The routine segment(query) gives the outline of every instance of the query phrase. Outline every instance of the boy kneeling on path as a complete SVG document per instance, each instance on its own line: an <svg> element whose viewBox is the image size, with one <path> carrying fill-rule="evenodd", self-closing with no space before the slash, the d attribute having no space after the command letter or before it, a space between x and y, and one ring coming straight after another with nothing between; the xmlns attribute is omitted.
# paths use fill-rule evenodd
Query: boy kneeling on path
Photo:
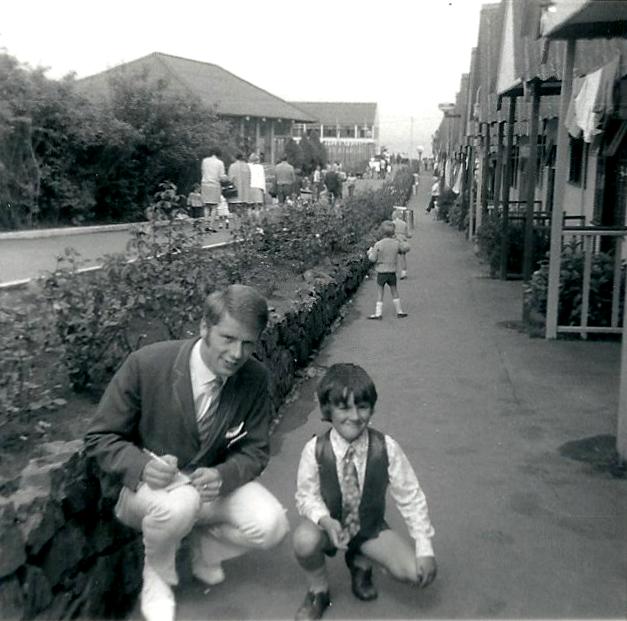
<svg viewBox="0 0 627 621"><path fill-rule="evenodd" d="M375 599L378 594L372 582L372 560L378 563L397 579L424 588L434 580L437 570L431 541L434 531L429 518L426 499L410 463L397 442L390 437L369 427L377 399L377 392L372 380L363 368L350 363L332 365L317 386L317 395L323 420L331 422L332 428L323 435L312 438L303 448L297 475L296 507L303 520L294 533L293 542L296 558L307 575L308 589L304 602L296 613L296 619L320 619L331 602L325 558L343 549L350 573L353 595L364 601ZM390 529L385 520L385 500L388 487L397 506L407 525L413 544Z"/></svg>

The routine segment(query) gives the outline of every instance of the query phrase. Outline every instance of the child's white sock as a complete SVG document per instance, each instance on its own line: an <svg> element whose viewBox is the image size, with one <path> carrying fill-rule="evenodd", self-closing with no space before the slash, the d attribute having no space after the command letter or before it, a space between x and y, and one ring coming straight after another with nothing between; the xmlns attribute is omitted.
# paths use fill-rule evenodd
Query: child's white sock
<svg viewBox="0 0 627 621"><path fill-rule="evenodd" d="M402 313L404 312L402 310L400 298L396 298L392 300L395 307L397 314Z"/></svg>
<svg viewBox="0 0 627 621"><path fill-rule="evenodd" d="M377 300L375 310L375 314L376 316L380 316L382 315L383 303L378 301Z"/></svg>

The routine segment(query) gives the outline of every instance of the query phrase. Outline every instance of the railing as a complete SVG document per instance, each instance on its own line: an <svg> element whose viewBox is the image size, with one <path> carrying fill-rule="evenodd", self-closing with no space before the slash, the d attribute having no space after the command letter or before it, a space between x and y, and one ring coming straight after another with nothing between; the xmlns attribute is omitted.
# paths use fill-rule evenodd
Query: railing
<svg viewBox="0 0 627 621"><path fill-rule="evenodd" d="M570 325L557 325L557 333L579 333L584 340L588 334L622 334L623 328L619 326L620 319L623 258L622 254L624 237L627 232L627 227L608 227L604 228L579 226L564 226L562 233L562 248L566 237L574 238L576 244L581 246L583 257L583 264L580 323L576 326ZM613 273L610 322L609 326L589 326L593 260L594 256L602 251L607 252L613 259Z"/></svg>

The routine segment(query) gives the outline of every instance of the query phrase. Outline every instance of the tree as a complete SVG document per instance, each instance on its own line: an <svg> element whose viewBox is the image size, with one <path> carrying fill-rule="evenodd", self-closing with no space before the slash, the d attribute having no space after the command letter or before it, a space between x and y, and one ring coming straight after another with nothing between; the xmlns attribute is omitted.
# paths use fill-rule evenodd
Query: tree
<svg viewBox="0 0 627 621"><path fill-rule="evenodd" d="M303 158L303 173L307 175L311 174L315 170L317 163L316 158L316 154L314 148L309 140L307 136L303 136L300 141L299 145L301 149Z"/></svg>
<svg viewBox="0 0 627 621"><path fill-rule="evenodd" d="M323 168L326 167L328 160L328 156L326 148L319 140L319 135L317 131L311 131L309 134L309 141L313 149L314 155L314 159L315 165L319 165Z"/></svg>
<svg viewBox="0 0 627 621"><path fill-rule="evenodd" d="M291 137L286 142L284 150L284 154L287 158L288 162L297 170L302 170L303 166L303 153L301 147Z"/></svg>

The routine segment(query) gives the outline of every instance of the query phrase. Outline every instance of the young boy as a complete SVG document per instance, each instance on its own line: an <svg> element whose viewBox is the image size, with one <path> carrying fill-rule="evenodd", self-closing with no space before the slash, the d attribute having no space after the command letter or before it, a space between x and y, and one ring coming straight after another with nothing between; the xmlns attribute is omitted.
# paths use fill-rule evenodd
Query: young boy
<svg viewBox="0 0 627 621"><path fill-rule="evenodd" d="M408 240L412 236L409 230L409 228L406 222L403 218L403 213L401 209L395 209L393 212L393 221L395 229L396 238L400 241L409 244ZM406 252L399 255L399 261L401 269L400 278L402 280L407 278L407 269Z"/></svg>
<svg viewBox="0 0 627 621"><path fill-rule="evenodd" d="M407 313L402 310L401 303L397 287L397 280L396 276L399 256L408 252L410 248L408 243L395 238L395 224L391 221L384 221L381 226L383 238L374 244L367 252L368 259L375 264L375 270L377 274L378 296L374 314L369 316L368 319L381 320L385 285L389 285L392 295L397 317L402 318L407 317Z"/></svg>
<svg viewBox="0 0 627 621"><path fill-rule="evenodd" d="M365 601L375 599L378 594L372 582L372 561L377 562L395 578L424 588L434 580L437 571L431 541L434 531L429 518L426 500L410 463L396 441L368 426L377 400L377 393L373 381L361 367L350 363L332 365L317 386L317 394L323 420L331 422L332 428L323 435L312 438L303 449L297 475L296 507L303 520L294 533L293 542L296 558L307 575L308 591L295 619L320 619L331 602L324 555L333 556L339 550L345 551L345 560L350 571L352 592L358 598ZM385 522L385 498L388 487L414 541L413 545L394 531Z"/></svg>

